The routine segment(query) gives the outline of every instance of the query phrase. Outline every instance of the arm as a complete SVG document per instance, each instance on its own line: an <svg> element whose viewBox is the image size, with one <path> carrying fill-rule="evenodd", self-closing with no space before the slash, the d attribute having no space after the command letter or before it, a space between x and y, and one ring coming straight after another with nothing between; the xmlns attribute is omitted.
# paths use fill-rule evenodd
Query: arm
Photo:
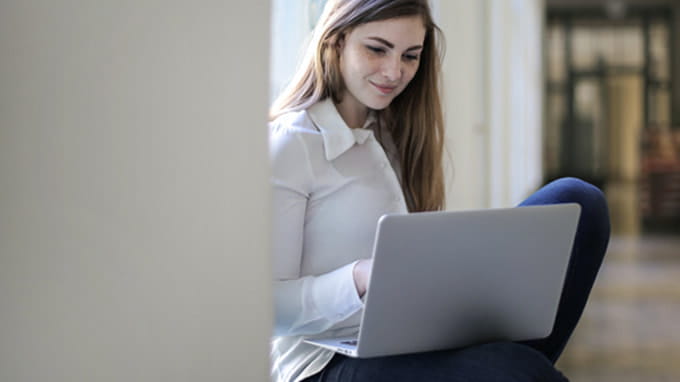
<svg viewBox="0 0 680 382"><path fill-rule="evenodd" d="M371 272L373 261L373 259L363 259L356 262L353 268L353 277L355 285L356 290L360 297L364 297L363 296L367 290Z"/></svg>
<svg viewBox="0 0 680 382"><path fill-rule="evenodd" d="M302 276L300 271L303 249L305 215L308 201L314 185L314 180L305 144L297 133L286 132L280 133L274 132L271 137L273 198L272 212L272 247L274 282L275 335L295 335L320 333L352 315L363 306L358 294L354 279L355 262L321 275Z"/></svg>

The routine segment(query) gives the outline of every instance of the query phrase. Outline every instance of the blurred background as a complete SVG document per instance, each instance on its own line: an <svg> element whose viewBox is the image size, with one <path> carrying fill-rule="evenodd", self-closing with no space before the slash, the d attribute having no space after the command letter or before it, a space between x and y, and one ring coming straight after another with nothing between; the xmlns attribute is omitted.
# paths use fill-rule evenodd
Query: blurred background
<svg viewBox="0 0 680 382"><path fill-rule="evenodd" d="M558 177L575 176L591 182L604 190L610 205L613 234L608 253L584 316L558 365L573 381L680 381L680 305L680 81L673 79L680 74L680 0L431 0L432 9L446 39L443 88L449 150L452 161L447 204L449 209L483 208L513 206L542 185ZM325 1L311 0L294 2L274 0L272 11L272 100L293 71L305 40Z"/></svg>
<svg viewBox="0 0 680 382"><path fill-rule="evenodd" d="M668 0L601 0L595 1L547 0L544 39L545 81L544 167L546 179L569 175L579 176L603 188L610 204L613 234L609 252L585 314L559 365L574 381L680 381L680 326L680 239L680 88L676 78L680 73L680 2Z"/></svg>

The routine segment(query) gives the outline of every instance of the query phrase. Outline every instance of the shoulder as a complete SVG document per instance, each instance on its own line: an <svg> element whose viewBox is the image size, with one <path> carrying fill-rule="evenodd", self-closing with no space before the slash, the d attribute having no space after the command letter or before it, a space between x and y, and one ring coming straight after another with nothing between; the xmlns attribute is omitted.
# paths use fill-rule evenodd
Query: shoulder
<svg viewBox="0 0 680 382"><path fill-rule="evenodd" d="M274 137L296 135L320 135L319 131L315 126L309 115L308 110L302 110L300 111L290 112L282 115L269 123L269 131L270 137Z"/></svg>
<svg viewBox="0 0 680 382"><path fill-rule="evenodd" d="M269 146L272 174L275 180L287 183L292 183L300 185L309 183L313 177L311 172L315 162L324 157L320 153L322 152L323 140L321 134L310 118L306 110L287 113L269 123Z"/></svg>
<svg viewBox="0 0 680 382"><path fill-rule="evenodd" d="M315 126L306 110L291 112L282 115L269 123L269 137L270 153L273 159L290 150L299 151L307 152L315 146L322 144L323 139L320 132Z"/></svg>

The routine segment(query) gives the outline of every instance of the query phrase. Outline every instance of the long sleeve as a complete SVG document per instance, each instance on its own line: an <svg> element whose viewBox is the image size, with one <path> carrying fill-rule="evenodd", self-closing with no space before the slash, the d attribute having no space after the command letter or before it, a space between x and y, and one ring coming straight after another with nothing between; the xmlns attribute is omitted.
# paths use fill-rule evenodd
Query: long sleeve
<svg viewBox="0 0 680 382"><path fill-rule="evenodd" d="M278 381L300 380L321 370L333 358L334 352L303 342L308 337L354 336L359 328L363 304L355 289L353 270L358 260L371 258L373 249L377 222L385 213L403 213L407 211L399 182L389 158L371 129L350 129L341 117L331 99L327 98L303 110L290 112L280 116L269 125L272 196L272 225L271 229L275 326L272 341L272 376Z"/></svg>
<svg viewBox="0 0 680 382"><path fill-rule="evenodd" d="M349 317L363 306L355 288L352 272L355 262L347 264L329 272L317 275L302 275L301 266L304 248L304 234L307 207L311 193L314 191L315 181L308 150L298 131L284 128L273 128L270 137L272 172L273 211L272 220L272 247L274 282L275 327L274 334L278 336L303 335L318 334Z"/></svg>

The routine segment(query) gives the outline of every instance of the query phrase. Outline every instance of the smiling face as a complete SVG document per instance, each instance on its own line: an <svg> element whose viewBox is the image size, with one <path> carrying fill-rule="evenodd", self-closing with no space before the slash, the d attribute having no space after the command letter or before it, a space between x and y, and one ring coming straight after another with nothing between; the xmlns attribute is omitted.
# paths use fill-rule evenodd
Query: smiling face
<svg viewBox="0 0 680 382"><path fill-rule="evenodd" d="M350 127L361 127L369 109L380 110L389 106L393 99L403 91L415 75L418 69L426 31L421 16L410 16L371 22L357 26L344 36L339 48L340 58L339 67L346 88L341 95L342 102L337 105L340 114Z"/></svg>

